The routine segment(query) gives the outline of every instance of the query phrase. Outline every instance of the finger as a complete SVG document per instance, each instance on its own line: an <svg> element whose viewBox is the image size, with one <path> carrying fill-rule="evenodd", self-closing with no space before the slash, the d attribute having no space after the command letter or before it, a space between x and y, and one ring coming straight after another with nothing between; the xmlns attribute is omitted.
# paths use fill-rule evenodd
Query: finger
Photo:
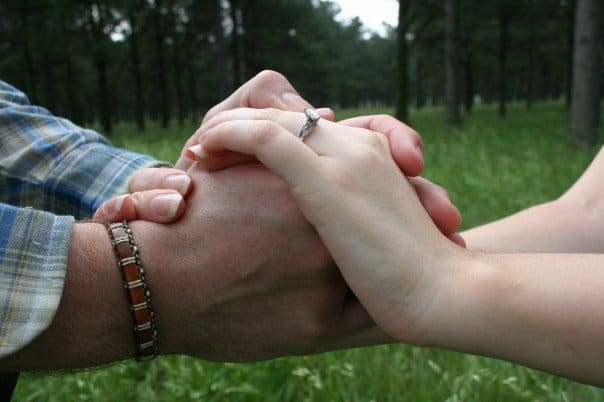
<svg viewBox="0 0 604 402"><path fill-rule="evenodd" d="M239 120L272 120L277 122L286 128L292 133L296 133L304 122L306 118L303 113L295 113L291 112L287 113L275 108L258 109L250 108L239 108L224 111L218 114L211 119L205 122L196 132L192 138L197 138L198 142L203 140L204 134L206 131L226 121ZM200 165L203 167L207 166L214 170L223 169L227 167L231 167L237 164L249 162L249 158L234 157L229 155L229 151L222 151L219 155L213 154L213 161ZM335 117L333 111L329 108L316 109L322 117L328 121L332 121ZM196 160L196 156L189 151L189 147L196 145L192 145L182 150L181 156L187 159ZM225 158L222 161L220 157Z"/></svg>
<svg viewBox="0 0 604 402"><path fill-rule="evenodd" d="M388 343L395 341L378 327L360 302L355 298L350 298L345 304L337 326L334 332L326 342L322 343L318 351L324 351Z"/></svg>
<svg viewBox="0 0 604 402"><path fill-rule="evenodd" d="M302 112L303 110L313 106L308 102L302 98L289 81L281 74L274 71L266 70L261 72L244 84L230 96L222 102L210 109L204 118L202 124L211 119L218 114L227 110L244 107L255 108L273 108L292 111ZM184 151L199 142L199 137L196 132L185 144L183 148L183 152L176 165L179 168L185 170L191 166L191 161L187 160ZM324 117L329 120L329 114ZM333 112L331 112L332 119L333 121Z"/></svg>
<svg viewBox="0 0 604 402"><path fill-rule="evenodd" d="M466 248L466 243L464 238L458 233L454 233L454 234L448 236L448 237L451 241L455 243L461 247Z"/></svg>
<svg viewBox="0 0 604 402"><path fill-rule="evenodd" d="M270 169L287 181L291 186L295 186L303 180L308 181L318 168L319 161L317 155L312 149L293 135L283 127L273 121L261 120L235 120L223 122L205 132L203 143L196 146L206 155L228 150L247 155L253 155ZM200 159L204 159L203 154Z"/></svg>
<svg viewBox="0 0 604 402"><path fill-rule="evenodd" d="M213 171L221 170L240 165L254 163L260 163L255 156L232 152L226 152L225 154L217 156L211 155L204 159L196 160L198 167L204 170L212 172ZM193 153L190 152L186 154L189 159L194 158Z"/></svg>
<svg viewBox="0 0 604 402"><path fill-rule="evenodd" d="M184 196L188 194L192 187L192 182L189 176L184 172L180 170L171 168L148 168L136 171L130 179L128 185L128 191L132 193L149 190L160 189L169 189L177 191Z"/></svg>
<svg viewBox="0 0 604 402"><path fill-rule="evenodd" d="M300 130L307 120L306 114L294 112L286 112L275 109L257 109L243 108L223 112L204 124L200 130L200 141L203 141L208 132L217 126L230 121L239 121L250 120L261 121L266 123L271 122L280 126L296 138ZM351 139L357 137L368 138L367 134L373 135L373 132L345 126L325 120L320 119L315 125L310 135L305 139L305 143L320 156L328 154L335 156L346 153L345 144L352 143ZM224 150L220 149L214 150L209 148L193 147L186 151L187 157L193 159L202 159L212 156L216 156L216 152L223 154Z"/></svg>
<svg viewBox="0 0 604 402"><path fill-rule="evenodd" d="M330 108L318 108L316 110L322 118L333 122L334 120L335 122L335 115L334 111Z"/></svg>
<svg viewBox="0 0 604 402"><path fill-rule="evenodd" d="M159 223L168 223L173 222L181 217L185 210L185 203L182 195L176 191L172 190L148 190L115 197L105 202L95 213L92 219L95 223L115 222L125 220L129 221L134 220L144 220Z"/></svg>
<svg viewBox="0 0 604 402"><path fill-rule="evenodd" d="M424 167L423 148L423 143L421 138L417 132L408 126L391 116L387 115L373 115L356 117L340 121L339 123L345 125L353 127L363 128L381 133L388 137L393 158L403 173L408 176L416 176L420 174Z"/></svg>
<svg viewBox="0 0 604 402"><path fill-rule="evenodd" d="M456 207L452 204L446 191L441 187L421 177L409 178L409 180L414 187L421 203L435 224L445 236L449 236L455 234L458 230L462 222L461 214Z"/></svg>

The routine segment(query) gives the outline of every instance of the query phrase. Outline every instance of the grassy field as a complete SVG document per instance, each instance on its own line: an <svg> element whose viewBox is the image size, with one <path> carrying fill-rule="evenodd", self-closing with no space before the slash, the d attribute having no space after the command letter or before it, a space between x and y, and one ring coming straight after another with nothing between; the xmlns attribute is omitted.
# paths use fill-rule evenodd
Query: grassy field
<svg viewBox="0 0 604 402"><path fill-rule="evenodd" d="M215 364L183 357L161 358L149 364L141 365L130 362L78 373L56 374L23 374L18 386L14 401L250 401L357 401L361 402L412 401L604 401L604 391L500 361L440 350L391 345L330 353L317 356L286 358L255 364ZM498 119L494 107L482 106L465 118L463 127L449 136L442 131L443 111L434 107L411 114L412 123L424 137L427 164L426 176L448 188L453 199L463 213L465 228L501 217L530 205L557 197L580 175L596 152L572 148L567 137L567 115L562 104L541 104L528 114L521 105L511 105L507 120ZM113 139L116 144L148 153L165 160L174 161L182 143L196 127L174 128L167 134L152 126L146 134L137 134L132 126L119 126ZM389 110L346 110L338 113L339 118L362 113L389 112ZM604 131L599 136L604 141Z"/></svg>

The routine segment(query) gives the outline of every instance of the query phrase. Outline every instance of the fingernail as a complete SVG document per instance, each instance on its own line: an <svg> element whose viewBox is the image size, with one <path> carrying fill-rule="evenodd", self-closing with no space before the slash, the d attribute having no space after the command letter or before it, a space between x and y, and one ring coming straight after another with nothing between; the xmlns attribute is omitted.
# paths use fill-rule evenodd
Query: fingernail
<svg viewBox="0 0 604 402"><path fill-rule="evenodd" d="M206 152L201 144L197 144L187 149L192 155L193 159L201 160L209 157L209 154Z"/></svg>
<svg viewBox="0 0 604 402"><path fill-rule="evenodd" d="M417 154L422 158L424 157L423 150L422 146L420 145L416 145L415 149L416 149Z"/></svg>
<svg viewBox="0 0 604 402"><path fill-rule="evenodd" d="M282 99L288 108L290 110L299 112L304 110L304 109L312 106L299 95L293 92L284 92L280 95Z"/></svg>
<svg viewBox="0 0 604 402"><path fill-rule="evenodd" d="M330 108L319 108L315 110L320 114L322 118L325 118L329 120L332 120L333 117L335 117L335 115L332 109Z"/></svg>
<svg viewBox="0 0 604 402"><path fill-rule="evenodd" d="M182 196L175 194L170 194L166 195L161 195L157 196L151 201L150 206L153 212L160 216L169 217L174 217L182 200Z"/></svg>
<svg viewBox="0 0 604 402"><path fill-rule="evenodd" d="M120 196L116 199L116 200L113 206L113 211L111 212L120 212L122 206L124 201L129 195L130 194L125 194Z"/></svg>
<svg viewBox="0 0 604 402"><path fill-rule="evenodd" d="M165 180L166 186L179 192L184 195L188 192L191 182L191 180L189 176L185 174L177 175L168 176Z"/></svg>

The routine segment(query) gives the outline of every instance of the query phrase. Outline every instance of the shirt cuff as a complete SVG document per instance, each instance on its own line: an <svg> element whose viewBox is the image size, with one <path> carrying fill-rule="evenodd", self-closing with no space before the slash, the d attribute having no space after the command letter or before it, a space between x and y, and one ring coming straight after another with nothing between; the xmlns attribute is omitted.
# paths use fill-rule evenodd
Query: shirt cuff
<svg viewBox="0 0 604 402"><path fill-rule="evenodd" d="M0 203L0 299L0 358L16 352L28 344L47 328L52 321L59 305L63 289L74 221L73 217L54 215L46 212L25 208L18 208Z"/></svg>

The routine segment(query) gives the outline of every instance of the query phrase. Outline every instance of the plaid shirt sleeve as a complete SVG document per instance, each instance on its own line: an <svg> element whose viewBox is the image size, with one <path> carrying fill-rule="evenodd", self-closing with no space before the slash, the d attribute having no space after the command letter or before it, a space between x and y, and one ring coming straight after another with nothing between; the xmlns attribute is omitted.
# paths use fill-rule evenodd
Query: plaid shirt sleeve
<svg viewBox="0 0 604 402"><path fill-rule="evenodd" d="M160 165L153 158L110 146L106 139L94 131L82 129L68 120L53 116L45 109L30 105L26 95L0 80L0 321L0 357L13 353L28 344L50 324L58 306L62 292L73 225L76 218L89 217L101 203L115 195L126 192L128 179L137 169Z"/></svg>

